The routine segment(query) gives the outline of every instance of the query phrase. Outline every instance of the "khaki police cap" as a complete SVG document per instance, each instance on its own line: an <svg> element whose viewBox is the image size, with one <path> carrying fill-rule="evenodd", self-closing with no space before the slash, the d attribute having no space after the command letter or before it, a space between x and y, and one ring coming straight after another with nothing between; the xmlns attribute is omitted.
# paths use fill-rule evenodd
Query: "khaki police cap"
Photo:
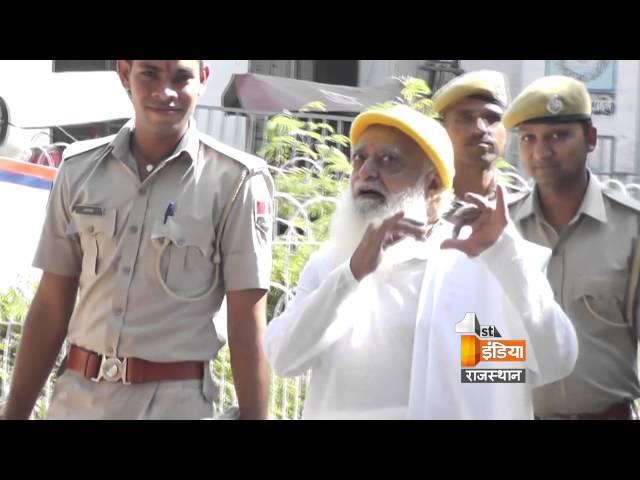
<svg viewBox="0 0 640 480"><path fill-rule="evenodd" d="M516 97L503 115L503 123L508 130L526 122L563 123L585 120L589 120L591 116L591 99L586 87L583 83L570 77L557 75L544 77L533 82Z"/></svg>
<svg viewBox="0 0 640 480"><path fill-rule="evenodd" d="M507 82L504 75L500 72L489 70L479 70L464 74L451 80L437 91L433 97L433 111L437 113L442 113L450 106L462 99L470 96L479 95L493 99L496 103L504 108L509 103L509 98Z"/></svg>
<svg viewBox="0 0 640 480"><path fill-rule="evenodd" d="M362 134L369 126L376 125L388 126L397 129L414 140L430 159L436 168L443 183L443 187L447 189L451 187L454 175L453 148L446 130L435 120L405 105L397 105L387 110L375 110L363 112L354 119L350 132L351 141L353 146L357 145Z"/></svg>

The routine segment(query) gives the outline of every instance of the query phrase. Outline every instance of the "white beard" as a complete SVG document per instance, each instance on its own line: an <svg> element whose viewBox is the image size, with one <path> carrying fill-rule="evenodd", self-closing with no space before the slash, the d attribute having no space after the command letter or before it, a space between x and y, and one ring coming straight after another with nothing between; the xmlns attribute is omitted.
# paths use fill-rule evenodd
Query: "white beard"
<svg viewBox="0 0 640 480"><path fill-rule="evenodd" d="M351 258L355 250L361 241L369 222L357 211L350 191L346 190L339 195L336 209L333 215L330 226L328 239L323 248L328 250L333 266L337 266Z"/></svg>
<svg viewBox="0 0 640 480"><path fill-rule="evenodd" d="M427 224L427 208L422 187L417 187L405 193L390 196L388 204L364 213L357 207L350 190L345 191L339 196L336 210L333 216L329 233L329 237L324 247L328 250L328 256L335 267L349 260L362 239L369 224L377 226L385 219L401 210L405 212L405 217ZM378 270L386 270L401 262L413 257L416 246L419 242L411 237L402 240L384 251L383 258Z"/></svg>

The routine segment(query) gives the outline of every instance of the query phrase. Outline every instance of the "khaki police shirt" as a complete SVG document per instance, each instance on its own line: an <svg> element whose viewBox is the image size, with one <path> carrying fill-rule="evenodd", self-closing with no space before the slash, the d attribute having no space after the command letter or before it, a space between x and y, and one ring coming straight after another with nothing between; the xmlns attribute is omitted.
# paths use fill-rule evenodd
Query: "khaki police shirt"
<svg viewBox="0 0 640 480"><path fill-rule="evenodd" d="M52 190L42 234L33 265L45 271L79 278L79 297L68 326L68 341L101 354L140 358L161 362L212 359L223 344L211 321L219 309L226 291L269 288L271 267L271 212L273 183L263 160L220 143L198 132L193 123L173 153L141 183L129 146L131 122L113 138L88 145L71 145L68 156L61 166ZM164 289L156 271L156 263L163 244L167 244L161 259L160 274L169 290L181 297L194 297L208 290L214 279L213 251L216 235L222 235L220 281L211 293L196 301L175 298ZM241 189L222 232L218 231L222 211L240 180L243 171L248 179ZM175 213L166 215L170 202L175 203Z"/></svg>
<svg viewBox="0 0 640 480"><path fill-rule="evenodd" d="M566 415L601 411L619 402L640 396L637 372L637 334L625 320L625 298L633 242L638 236L640 221L640 203L620 193L605 192L597 179L589 173L589 182L584 199L576 215L559 235L544 219L539 202L537 189L510 206L510 215L525 239L553 248L547 275L558 302L573 322L579 341L579 356L574 370L568 377L534 390L534 405L536 414L543 416Z"/></svg>

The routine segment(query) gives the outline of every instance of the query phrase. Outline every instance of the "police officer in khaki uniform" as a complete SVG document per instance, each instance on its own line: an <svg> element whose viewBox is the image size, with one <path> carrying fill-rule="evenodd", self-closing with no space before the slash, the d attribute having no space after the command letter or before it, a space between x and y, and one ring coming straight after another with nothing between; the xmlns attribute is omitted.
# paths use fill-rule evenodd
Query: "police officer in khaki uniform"
<svg viewBox="0 0 640 480"><path fill-rule="evenodd" d="M191 119L197 100L208 80L209 68L200 60L119 60L117 71L134 104L135 120L123 127L115 137L70 146L55 182L34 264L44 272L26 320L6 412L6 418L27 418L66 337L69 345L66 367L55 388L47 418L128 419L196 419L214 416L215 389L208 366L224 343L212 322L227 294L228 333L233 373L241 418L263 419L267 416L268 374L262 343L266 320L266 293L269 287L271 264L271 210L274 185L263 160L221 144L197 131Z"/></svg>
<svg viewBox="0 0 640 480"><path fill-rule="evenodd" d="M440 116L454 147L455 175L453 186L455 197L452 208L444 217L449 218L464 205L463 198L466 193L471 192L491 198L495 198L495 190L498 182L505 186L507 205L522 196L523 189L504 181L500 176L496 165L505 148L507 137L507 133L501 121L503 112L509 102L508 83L503 73L490 70L480 70L467 73L453 79L438 90L433 97L433 111Z"/></svg>
<svg viewBox="0 0 640 480"><path fill-rule="evenodd" d="M526 239L551 248L553 252L548 267L548 276L556 298L573 322L579 341L579 355L575 369L570 376L534 390L535 414L540 418L605 419L628 419L633 417L633 399L640 396L637 367L638 309L638 277L640 266L636 245L640 231L640 203L623 193L605 190L586 166L587 154L595 149L597 132L591 121L591 99L584 85L578 81L564 76L548 76L533 82L511 103L502 120L508 129L516 128L522 161L535 181L535 190L511 206L510 213L519 230Z"/></svg>

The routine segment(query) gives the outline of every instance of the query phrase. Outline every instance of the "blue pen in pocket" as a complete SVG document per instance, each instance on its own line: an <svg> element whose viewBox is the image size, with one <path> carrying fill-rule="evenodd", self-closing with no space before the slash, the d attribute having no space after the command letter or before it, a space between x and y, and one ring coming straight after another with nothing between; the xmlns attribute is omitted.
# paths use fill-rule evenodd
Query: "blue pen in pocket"
<svg viewBox="0 0 640 480"><path fill-rule="evenodd" d="M169 216L174 216L176 206L174 202L170 202L167 207L164 214L163 224L166 224L167 220Z"/></svg>

